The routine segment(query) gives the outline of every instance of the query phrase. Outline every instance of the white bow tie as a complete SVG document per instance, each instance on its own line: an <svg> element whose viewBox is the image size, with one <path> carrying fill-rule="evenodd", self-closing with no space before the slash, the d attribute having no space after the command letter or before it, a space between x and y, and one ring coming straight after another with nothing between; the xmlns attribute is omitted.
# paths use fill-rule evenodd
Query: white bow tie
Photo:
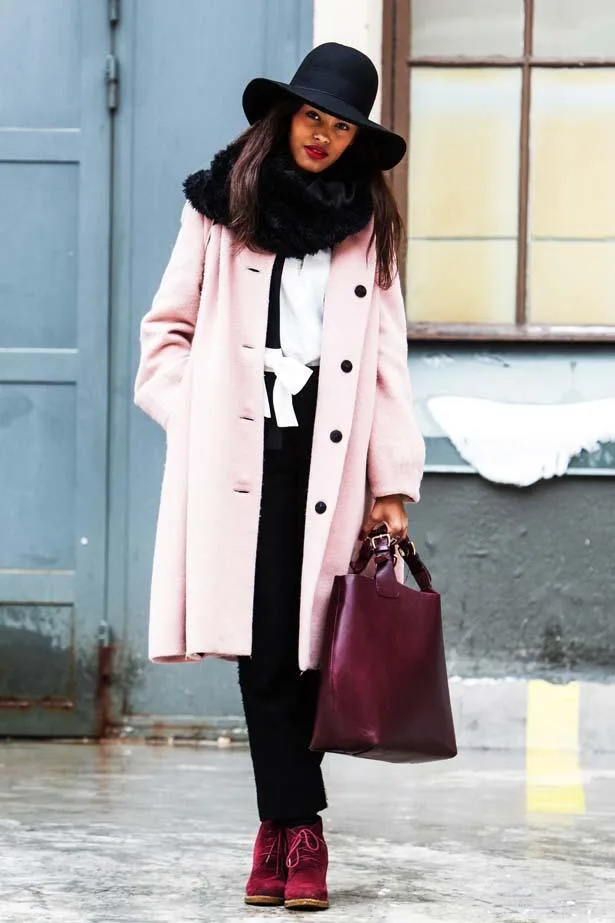
<svg viewBox="0 0 615 923"><path fill-rule="evenodd" d="M265 370L274 373L276 377L273 390L273 404L278 427L294 427L298 425L293 405L292 397L303 389L312 374L313 370L292 357L284 356L281 349L265 348ZM272 415L266 388L263 381L264 391L264 415L269 419Z"/></svg>

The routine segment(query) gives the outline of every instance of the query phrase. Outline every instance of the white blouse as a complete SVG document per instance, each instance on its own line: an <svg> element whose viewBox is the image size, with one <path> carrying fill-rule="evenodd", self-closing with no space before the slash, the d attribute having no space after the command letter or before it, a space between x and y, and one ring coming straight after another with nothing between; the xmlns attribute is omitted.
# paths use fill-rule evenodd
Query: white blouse
<svg viewBox="0 0 615 923"><path fill-rule="evenodd" d="M280 338L281 350L265 348L265 370L274 372L276 376L273 392L273 401L278 427L298 426L291 397L304 387L312 373L311 367L318 366L320 361L325 293L330 273L331 255L330 250L323 250L313 255L307 255L303 260L291 258L285 260L282 274L280 294ZM268 398L265 390L264 411L266 417L272 417Z"/></svg>

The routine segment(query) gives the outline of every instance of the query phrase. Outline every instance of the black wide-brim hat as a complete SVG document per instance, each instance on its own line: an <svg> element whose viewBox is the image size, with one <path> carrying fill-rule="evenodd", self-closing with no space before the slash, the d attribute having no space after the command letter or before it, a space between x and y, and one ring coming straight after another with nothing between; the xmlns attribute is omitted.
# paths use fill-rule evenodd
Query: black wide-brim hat
<svg viewBox="0 0 615 923"><path fill-rule="evenodd" d="M406 142L401 136L368 119L378 91L378 73L372 61L365 54L351 47L332 42L317 46L305 58L289 84L275 81L265 78L254 78L247 86L243 95L243 108L248 121L253 124L266 116L275 104L290 96L311 104L322 111L356 125L363 131L369 131L375 143L381 170L388 170L399 164L406 152Z"/></svg>

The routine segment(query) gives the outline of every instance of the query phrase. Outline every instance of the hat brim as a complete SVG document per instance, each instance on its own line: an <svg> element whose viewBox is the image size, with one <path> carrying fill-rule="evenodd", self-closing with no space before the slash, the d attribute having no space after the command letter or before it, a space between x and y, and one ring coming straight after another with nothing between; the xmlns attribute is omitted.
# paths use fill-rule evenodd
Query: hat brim
<svg viewBox="0 0 615 923"><path fill-rule="evenodd" d="M308 102L320 110L356 125L361 129L370 131L376 144L380 169L389 170L396 166L404 157L407 149L406 141L399 135L368 119L360 111L339 98L325 92L310 88L290 85L263 78L256 78L249 82L244 91L242 101L244 112L251 125L263 118L277 102L289 97Z"/></svg>

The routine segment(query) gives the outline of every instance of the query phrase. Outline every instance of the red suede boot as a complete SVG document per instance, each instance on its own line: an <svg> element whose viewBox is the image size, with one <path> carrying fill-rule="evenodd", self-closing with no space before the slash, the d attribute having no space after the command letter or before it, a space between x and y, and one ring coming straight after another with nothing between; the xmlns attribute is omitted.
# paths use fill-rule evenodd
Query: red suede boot
<svg viewBox="0 0 615 923"><path fill-rule="evenodd" d="M286 829L271 821L266 821L261 824L254 846L252 871L246 887L245 904L269 906L284 904L286 874Z"/></svg>
<svg viewBox="0 0 615 923"><path fill-rule="evenodd" d="M322 819L312 826L297 827L287 830L287 859L288 875L285 892L285 908L299 910L326 910L329 906L326 878L328 863L328 850L323 834Z"/></svg>

